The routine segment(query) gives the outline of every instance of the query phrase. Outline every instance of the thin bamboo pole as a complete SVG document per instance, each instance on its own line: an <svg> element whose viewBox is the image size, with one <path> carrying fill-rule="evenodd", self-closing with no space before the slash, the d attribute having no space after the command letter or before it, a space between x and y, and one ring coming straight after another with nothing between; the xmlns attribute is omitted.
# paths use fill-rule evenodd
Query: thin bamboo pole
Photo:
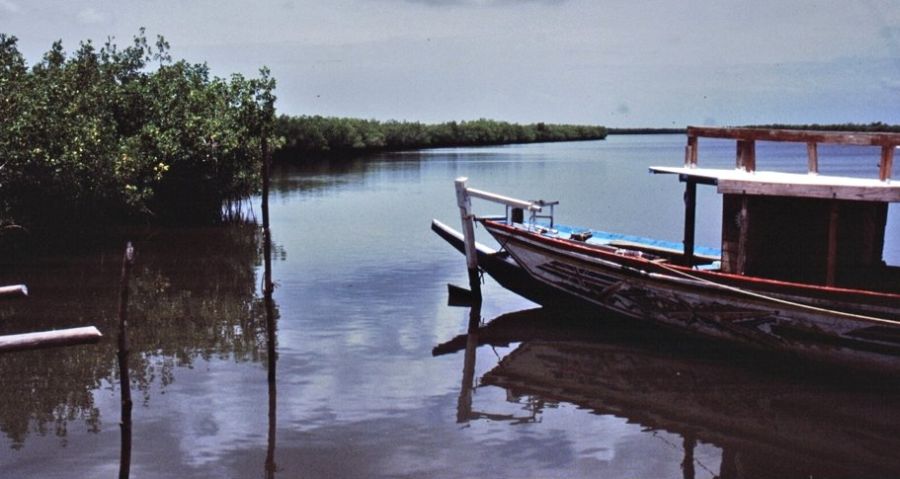
<svg viewBox="0 0 900 479"><path fill-rule="evenodd" d="M130 390L130 380L128 360L129 348L127 337L127 311L130 270L134 259L134 251L130 241L126 246L122 266L120 284L120 297L118 313L119 322L118 343L118 362L120 373L121 403L121 446L119 479L128 479L130 472L132 441L132 409L133 405Z"/></svg>
<svg viewBox="0 0 900 479"><path fill-rule="evenodd" d="M265 465L265 474L268 479L274 478L277 467L275 461L275 452L277 433L277 357L276 343L277 339L273 293L274 285L272 278L272 253L269 206L270 172L271 155L268 145L266 130L263 128L261 142L263 159L262 166L262 205L264 245L264 280L263 291L266 316L267 348L268 415L267 450Z"/></svg>

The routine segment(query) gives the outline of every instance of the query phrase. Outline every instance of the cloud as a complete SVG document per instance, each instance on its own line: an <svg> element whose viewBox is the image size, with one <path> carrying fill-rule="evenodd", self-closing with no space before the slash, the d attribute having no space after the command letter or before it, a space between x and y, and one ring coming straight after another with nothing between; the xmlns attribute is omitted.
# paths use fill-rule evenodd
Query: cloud
<svg viewBox="0 0 900 479"><path fill-rule="evenodd" d="M106 15L98 11L92 7L88 7L78 12L76 16L77 21L82 24L89 25L104 23L106 20Z"/></svg>
<svg viewBox="0 0 900 479"><path fill-rule="evenodd" d="M563 4L569 0L403 0L409 3L415 3L438 7L451 6L493 6L520 5L524 3L536 3L554 5Z"/></svg>
<svg viewBox="0 0 900 479"><path fill-rule="evenodd" d="M893 92L900 92L900 80L892 78L882 78L882 86L886 89Z"/></svg>
<svg viewBox="0 0 900 479"><path fill-rule="evenodd" d="M8 13L13 14L21 12L21 8L16 3L11 0L0 0L0 10Z"/></svg>

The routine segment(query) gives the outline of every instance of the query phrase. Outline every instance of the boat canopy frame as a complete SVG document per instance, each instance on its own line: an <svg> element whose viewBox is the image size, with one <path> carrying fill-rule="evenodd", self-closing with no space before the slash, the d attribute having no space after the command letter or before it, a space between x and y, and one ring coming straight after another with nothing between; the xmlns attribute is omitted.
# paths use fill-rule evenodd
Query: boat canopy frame
<svg viewBox="0 0 900 479"><path fill-rule="evenodd" d="M813 205L811 209L824 218L826 240L820 246L826 259L824 285L836 285L839 258L838 237L847 238L849 229L860 226L854 223L848 212L858 213L860 207L871 212L872 222L863 226L876 231L863 238L855 238L870 250L877 247L879 262L883 245L887 203L900 202L900 183L891 182L894 152L900 144L900 133L845 132L752 128L687 127L684 167L651 167L650 172L675 174L686 184L684 226L684 262L688 267L693 264L696 211L696 184L715 185L723 196L724 209L736 214L733 222L723 214L723 267L736 274L753 274L746 270L748 245L748 215L776 212L779 205L802 203ZM866 179L819 175L818 143L881 147L877 178ZM807 174L756 171L756 141L805 143L807 147ZM698 168L699 138L731 139L736 141L735 170ZM756 212L748 212L748 198L771 197L766 201L750 201L750 209ZM807 232L804 241L819 242ZM730 262L724 258L730 250L735 252ZM734 236L732 243L725 242L728 235ZM872 263L874 259L866 257L865 262Z"/></svg>

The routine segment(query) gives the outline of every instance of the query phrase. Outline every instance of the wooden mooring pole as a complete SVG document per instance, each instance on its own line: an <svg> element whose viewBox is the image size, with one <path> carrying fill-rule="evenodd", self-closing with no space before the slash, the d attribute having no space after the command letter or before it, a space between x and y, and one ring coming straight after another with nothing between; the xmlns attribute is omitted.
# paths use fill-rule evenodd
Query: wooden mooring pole
<svg viewBox="0 0 900 479"><path fill-rule="evenodd" d="M122 266L120 284L120 293L118 315L119 322L118 341L118 362L120 374L121 404L121 446L119 479L127 479L130 474L130 468L132 441L132 409L133 405L130 392L130 380L128 360L129 349L127 337L127 308L129 288L129 276L134 257L134 251L130 241L126 246Z"/></svg>
<svg viewBox="0 0 900 479"><path fill-rule="evenodd" d="M475 244L474 221L474 216L472 212L471 199L468 193L466 177L460 177L455 180L457 201L460 212L464 239L465 251L470 287L474 301L480 302L482 298L478 271L477 254Z"/></svg>
<svg viewBox="0 0 900 479"><path fill-rule="evenodd" d="M261 206L263 218L264 252L264 277L263 291L266 317L267 351L268 412L267 449L265 464L265 474L267 479L274 479L277 468L275 460L275 454L277 434L277 335L273 294L274 290L274 283L272 277L272 252L269 207L269 200L271 155L268 145L266 130L263 129L261 140L262 154L262 199Z"/></svg>

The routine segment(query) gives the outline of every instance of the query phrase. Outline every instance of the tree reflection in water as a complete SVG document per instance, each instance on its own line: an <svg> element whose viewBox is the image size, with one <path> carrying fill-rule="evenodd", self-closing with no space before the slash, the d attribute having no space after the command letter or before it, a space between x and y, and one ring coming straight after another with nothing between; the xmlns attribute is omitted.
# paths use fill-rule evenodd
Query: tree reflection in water
<svg viewBox="0 0 900 479"><path fill-rule="evenodd" d="M129 308L130 376L132 387L147 404L153 384L164 390L174 379L175 367L190 367L197 358L260 362L266 359L266 327L265 304L258 292L256 269L261 263L262 244L257 224L237 223L223 226L155 231L134 242L138 253L132 275ZM10 439L14 448L21 447L30 433L58 435L64 444L69 423L82 420L90 432L99 432L102 422L92 394L101 387L118 384L115 335L121 243L117 240L104 247L94 247L87 252L44 255L38 258L22 259L7 265L0 274L0 283L17 282L28 284L31 294L29 300L0 303L0 334L94 324L106 335L98 345L0 355L0 428Z"/></svg>

